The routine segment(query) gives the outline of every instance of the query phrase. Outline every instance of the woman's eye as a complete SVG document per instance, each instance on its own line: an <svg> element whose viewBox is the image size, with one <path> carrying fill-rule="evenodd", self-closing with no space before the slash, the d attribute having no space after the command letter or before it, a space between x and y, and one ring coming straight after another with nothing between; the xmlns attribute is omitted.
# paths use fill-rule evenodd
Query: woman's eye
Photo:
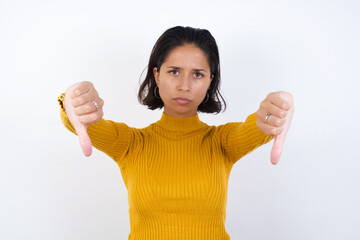
<svg viewBox="0 0 360 240"><path fill-rule="evenodd" d="M203 77L203 74L199 73L195 73L194 76L197 78L199 78Z"/></svg>
<svg viewBox="0 0 360 240"><path fill-rule="evenodd" d="M168 72L173 75L178 75L178 71L176 70L172 70Z"/></svg>

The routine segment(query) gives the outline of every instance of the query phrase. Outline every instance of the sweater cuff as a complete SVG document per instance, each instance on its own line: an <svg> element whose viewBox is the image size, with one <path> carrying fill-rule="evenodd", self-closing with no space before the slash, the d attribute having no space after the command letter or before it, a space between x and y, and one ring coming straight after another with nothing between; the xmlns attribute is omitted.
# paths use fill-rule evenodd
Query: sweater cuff
<svg viewBox="0 0 360 240"><path fill-rule="evenodd" d="M64 110L64 112L66 112L64 107L63 103L65 99L65 93L62 93L62 94L58 96L58 102L62 110Z"/></svg>

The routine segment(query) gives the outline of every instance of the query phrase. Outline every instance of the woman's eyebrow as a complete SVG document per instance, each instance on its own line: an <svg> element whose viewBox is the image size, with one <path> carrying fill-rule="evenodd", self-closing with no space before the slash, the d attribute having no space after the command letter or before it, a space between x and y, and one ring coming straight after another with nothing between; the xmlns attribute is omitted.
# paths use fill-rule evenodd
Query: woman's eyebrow
<svg viewBox="0 0 360 240"><path fill-rule="evenodd" d="M177 70L182 70L183 68L175 66L170 66L166 68L169 68ZM198 69L196 68L192 70L197 71L199 72L200 71L208 72L207 71L203 69Z"/></svg>

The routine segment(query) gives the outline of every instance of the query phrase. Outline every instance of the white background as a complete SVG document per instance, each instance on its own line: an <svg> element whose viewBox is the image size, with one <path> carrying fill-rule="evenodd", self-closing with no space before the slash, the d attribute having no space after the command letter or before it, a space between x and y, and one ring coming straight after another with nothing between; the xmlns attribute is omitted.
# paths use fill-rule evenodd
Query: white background
<svg viewBox="0 0 360 240"><path fill-rule="evenodd" d="M206 28L213 34L218 43L221 57L222 89L228 103L227 112L216 115L201 114L200 119L213 126L232 121L241 121L257 110L259 104L269 92L283 90L293 93L295 101L295 114L280 163L276 166L271 165L269 158L272 142L258 149L237 162L232 171L229 181L226 228L232 239L256 240L261 239L291 240L324 239L360 239L360 159L359 128L360 114L359 93L360 87L360 1L277 0L273 1L141 1L40 1L0 0L0 162L0 240L127 239L130 230L128 213L127 192L118 167L112 159L96 149L90 158L83 157L77 137L64 128L60 120L57 96L78 81L92 81L105 102L104 118L126 123L134 127L144 127L160 118L162 111L151 111L137 102L137 92L141 73L146 66L152 48L156 40L166 29L178 25Z"/></svg>

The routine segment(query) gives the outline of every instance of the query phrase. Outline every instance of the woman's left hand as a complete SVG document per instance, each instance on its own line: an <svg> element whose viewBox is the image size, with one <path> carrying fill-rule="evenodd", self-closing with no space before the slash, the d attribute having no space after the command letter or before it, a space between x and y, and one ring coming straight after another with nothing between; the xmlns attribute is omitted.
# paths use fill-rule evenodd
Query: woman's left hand
<svg viewBox="0 0 360 240"><path fill-rule="evenodd" d="M262 101L258 110L256 113L257 115L257 124L258 128L266 134L270 136L274 136L274 144L271 153L271 160L272 164L277 164L280 158L282 150L282 146L291 123L292 118L294 111L294 104L293 97L290 93L284 92L275 92L267 95L267 97Z"/></svg>

